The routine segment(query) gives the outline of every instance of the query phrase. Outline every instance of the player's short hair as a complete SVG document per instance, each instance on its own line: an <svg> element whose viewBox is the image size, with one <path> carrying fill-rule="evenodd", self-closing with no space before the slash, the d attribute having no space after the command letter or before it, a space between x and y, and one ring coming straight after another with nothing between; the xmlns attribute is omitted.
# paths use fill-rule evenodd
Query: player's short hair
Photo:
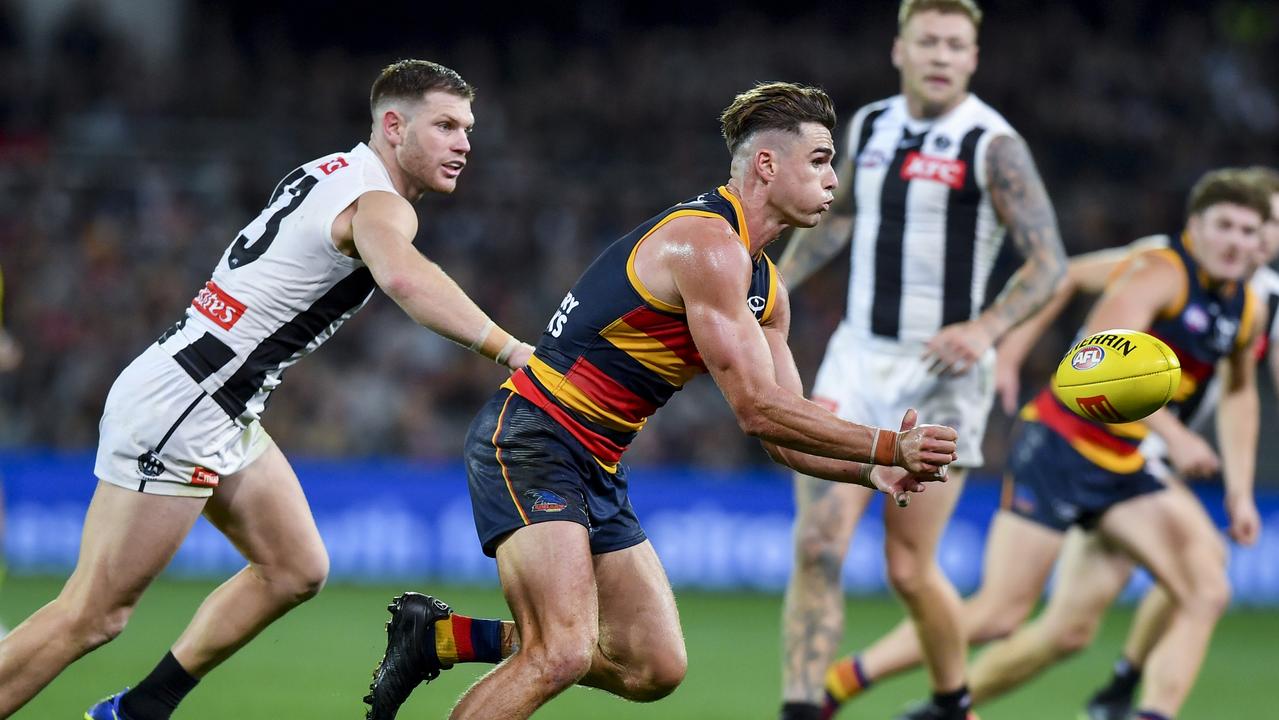
<svg viewBox="0 0 1279 720"><path fill-rule="evenodd" d="M1237 168L1225 168L1208 172L1197 181L1190 193L1187 209L1188 215L1196 215L1219 203L1229 203L1253 209L1260 213L1263 220L1270 220L1270 194L1258 181L1254 170Z"/></svg>
<svg viewBox="0 0 1279 720"><path fill-rule="evenodd" d="M1270 197L1279 193L1279 170L1270 167L1257 165L1249 167L1246 170Z"/></svg>
<svg viewBox="0 0 1279 720"><path fill-rule="evenodd" d="M387 99L419 100L426 92L441 91L470 100L474 100L475 88L466 82L456 71L434 62L414 59L403 59L386 66L373 83L370 95L370 110L376 116L378 105Z"/></svg>
<svg viewBox="0 0 1279 720"><path fill-rule="evenodd" d="M898 11L899 33L915 14L926 11L936 11L944 14L947 13L962 14L968 17L976 28L980 29L983 13L975 0L902 0Z"/></svg>
<svg viewBox="0 0 1279 720"><path fill-rule="evenodd" d="M770 82L759 84L735 97L733 101L721 114L721 131L731 153L735 153L753 134L768 130L780 130L797 134L801 124L808 122L820 123L833 133L836 121L833 103L824 90L816 87L784 82Z"/></svg>

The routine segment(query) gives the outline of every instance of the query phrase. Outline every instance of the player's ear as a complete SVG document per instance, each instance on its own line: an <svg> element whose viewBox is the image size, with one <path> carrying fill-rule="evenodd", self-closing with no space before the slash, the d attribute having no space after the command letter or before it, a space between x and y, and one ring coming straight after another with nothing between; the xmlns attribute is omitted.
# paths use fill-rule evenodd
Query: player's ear
<svg viewBox="0 0 1279 720"><path fill-rule="evenodd" d="M388 108L381 114L381 127L383 134L389 143L393 147L403 143L407 125L407 117L394 108Z"/></svg>
<svg viewBox="0 0 1279 720"><path fill-rule="evenodd" d="M895 37L891 51L891 60L893 65L896 69L900 70L902 66L904 49L903 46L904 41L900 35Z"/></svg>
<svg viewBox="0 0 1279 720"><path fill-rule="evenodd" d="M754 153L754 168L757 174L766 182L772 182L775 178L777 173L778 157L776 151L768 148L761 148Z"/></svg>

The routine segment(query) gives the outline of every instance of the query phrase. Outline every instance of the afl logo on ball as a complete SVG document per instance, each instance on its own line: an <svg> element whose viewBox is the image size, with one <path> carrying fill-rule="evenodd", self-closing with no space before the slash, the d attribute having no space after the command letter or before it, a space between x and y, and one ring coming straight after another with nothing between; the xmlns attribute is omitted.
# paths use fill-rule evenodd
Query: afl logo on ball
<svg viewBox="0 0 1279 720"><path fill-rule="evenodd" d="M1080 349L1075 353L1071 360L1071 366L1076 370L1089 370L1098 366L1104 358L1105 352L1103 348L1095 345L1091 345Z"/></svg>

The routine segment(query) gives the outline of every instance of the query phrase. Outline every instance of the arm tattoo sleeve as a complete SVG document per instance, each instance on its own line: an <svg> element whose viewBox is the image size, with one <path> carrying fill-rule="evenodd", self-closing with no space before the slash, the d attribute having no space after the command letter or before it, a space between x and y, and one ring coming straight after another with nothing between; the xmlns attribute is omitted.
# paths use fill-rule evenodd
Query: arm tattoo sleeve
<svg viewBox="0 0 1279 720"><path fill-rule="evenodd" d="M1051 298L1058 284L1065 277L1066 259L1053 208L1026 144L1019 137L1001 136L992 141L987 152L989 172L989 192L995 209L1025 262L1011 278L987 313L991 315L998 336L1027 319Z"/></svg>

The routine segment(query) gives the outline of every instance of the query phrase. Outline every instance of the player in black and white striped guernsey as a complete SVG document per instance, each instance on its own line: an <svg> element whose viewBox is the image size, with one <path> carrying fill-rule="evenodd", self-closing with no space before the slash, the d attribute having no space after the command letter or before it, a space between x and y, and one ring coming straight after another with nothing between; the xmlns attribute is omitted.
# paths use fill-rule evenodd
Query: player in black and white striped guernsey
<svg viewBox="0 0 1279 720"><path fill-rule="evenodd" d="M327 579L328 557L295 473L259 422L269 394L279 386L283 371L323 343L380 288L421 325L499 363L521 368L532 349L496 326L441 269L412 247L419 223L411 203L427 192L452 193L469 154L473 90L455 71L428 61L405 60L386 67L373 85L370 102L373 119L370 142L302 164L279 183L261 214L239 233L181 319L122 372L107 397L95 470L99 482L86 517L79 564L58 598L35 613L0 642L0 718L15 712L74 660L118 635L145 588L164 568L202 513L242 551L249 565L207 597L180 638L149 676L128 692L117 693L91 708L85 717L165 720L197 681L288 610L317 593Z"/></svg>
<svg viewBox="0 0 1279 720"><path fill-rule="evenodd" d="M977 33L982 13L973 0L903 0L892 58L901 73L902 94L859 109L849 128L841 174L843 181L829 217L813 231L797 231L778 266L790 288L796 287L852 239L847 315L832 337L811 395L841 416L877 423L914 406L926 420L956 427L962 447L946 487L915 500L909 509L889 508L884 514L888 576L920 631L934 692L933 699L906 717L965 718L969 703L965 680L965 646L958 595L935 562L936 547L963 484L965 469L983 465L981 442L993 396L994 342L1045 303L1064 274L1065 260L1054 213L1026 145L1002 116L966 89L977 64ZM784 608L783 720L826 717L875 676L855 655L831 666L842 635L843 617L840 570L852 533L871 495L797 475L796 561ZM990 307L982 310L987 281L1006 231L1026 261Z"/></svg>

